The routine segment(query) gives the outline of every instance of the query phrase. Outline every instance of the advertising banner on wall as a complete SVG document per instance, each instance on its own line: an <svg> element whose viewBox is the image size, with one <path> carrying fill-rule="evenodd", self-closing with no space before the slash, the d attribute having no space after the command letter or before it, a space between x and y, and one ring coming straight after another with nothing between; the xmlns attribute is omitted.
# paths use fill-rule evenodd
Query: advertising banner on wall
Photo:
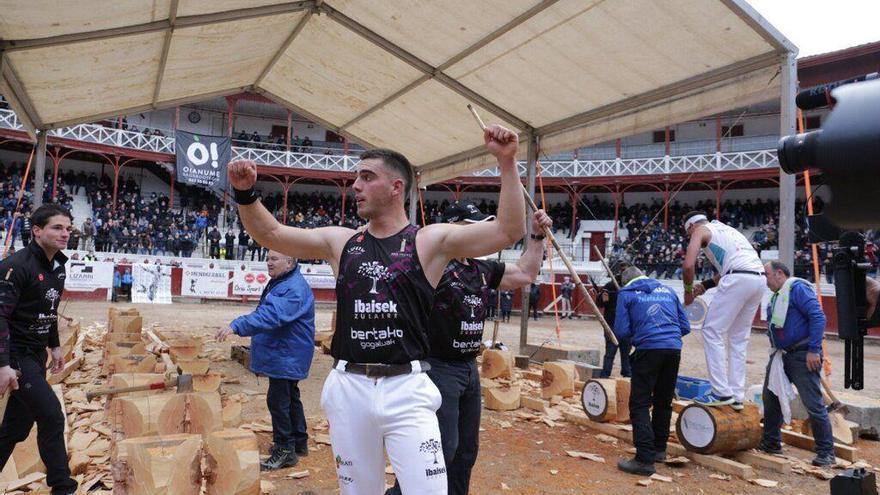
<svg viewBox="0 0 880 495"><path fill-rule="evenodd" d="M172 302L171 289L171 266L141 263L132 265L132 277L131 300L134 303L170 304Z"/></svg>
<svg viewBox="0 0 880 495"><path fill-rule="evenodd" d="M114 263L110 262L84 261L68 260L66 267L66 275L64 289L67 291L90 292L95 290L104 288L108 289L112 288L113 278Z"/></svg>
<svg viewBox="0 0 880 495"><path fill-rule="evenodd" d="M177 130L175 134L176 170L176 180L180 183L196 185L217 191L224 190L226 186L227 176L226 168L231 159L231 138L224 136L209 136L199 135Z"/></svg>
<svg viewBox="0 0 880 495"><path fill-rule="evenodd" d="M229 270L213 268L200 268L184 266L182 270L181 291L182 296L192 297L213 298L226 298L228 294L229 276Z"/></svg>
<svg viewBox="0 0 880 495"><path fill-rule="evenodd" d="M268 271L264 268L241 266L235 269L233 273L233 289L232 294L236 296L247 296L259 298L264 288L269 281Z"/></svg>

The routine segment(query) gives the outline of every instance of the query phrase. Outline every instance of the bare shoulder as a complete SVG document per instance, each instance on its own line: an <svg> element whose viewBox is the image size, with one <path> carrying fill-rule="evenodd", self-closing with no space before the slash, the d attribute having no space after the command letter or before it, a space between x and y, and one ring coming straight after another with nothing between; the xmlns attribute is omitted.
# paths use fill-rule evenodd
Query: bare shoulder
<svg viewBox="0 0 880 495"><path fill-rule="evenodd" d="M356 230L345 227L333 226L317 228L316 229L335 254L341 251L348 240L358 232Z"/></svg>

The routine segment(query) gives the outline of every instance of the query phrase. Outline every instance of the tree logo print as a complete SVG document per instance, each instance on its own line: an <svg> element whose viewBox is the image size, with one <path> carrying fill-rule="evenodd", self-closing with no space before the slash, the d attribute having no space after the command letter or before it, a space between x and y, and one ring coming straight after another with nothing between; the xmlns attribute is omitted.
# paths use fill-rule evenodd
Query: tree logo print
<svg viewBox="0 0 880 495"><path fill-rule="evenodd" d="M365 262L361 264L358 270L358 274L372 279L372 287L370 291L371 294L378 294L377 289L377 282L380 280L386 280L390 275L387 268L379 263L378 261L374 261L370 262Z"/></svg>
<svg viewBox="0 0 880 495"><path fill-rule="evenodd" d="M433 454L434 458L434 464L438 464L437 453L441 450L442 446L438 440L434 439L430 439L426 441L421 443L420 448L420 452L424 453Z"/></svg>
<svg viewBox="0 0 880 495"><path fill-rule="evenodd" d="M46 292L45 297L51 304L50 311L55 311L55 302L59 297L59 293L56 289L52 288Z"/></svg>
<svg viewBox="0 0 880 495"><path fill-rule="evenodd" d="M464 297L463 302L470 307L471 312L470 317L475 318L474 310L482 305L482 301L478 296L474 295L468 295Z"/></svg>

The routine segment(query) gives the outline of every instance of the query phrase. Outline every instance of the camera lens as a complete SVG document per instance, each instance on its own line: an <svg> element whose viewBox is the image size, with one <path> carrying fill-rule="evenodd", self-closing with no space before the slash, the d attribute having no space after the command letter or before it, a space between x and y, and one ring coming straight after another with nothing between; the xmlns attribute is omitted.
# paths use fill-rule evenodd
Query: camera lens
<svg viewBox="0 0 880 495"><path fill-rule="evenodd" d="M777 150L778 160L781 168L788 174L794 174L806 170L815 165L815 161L816 143L821 132L820 130L790 136L786 136L781 138L778 143Z"/></svg>

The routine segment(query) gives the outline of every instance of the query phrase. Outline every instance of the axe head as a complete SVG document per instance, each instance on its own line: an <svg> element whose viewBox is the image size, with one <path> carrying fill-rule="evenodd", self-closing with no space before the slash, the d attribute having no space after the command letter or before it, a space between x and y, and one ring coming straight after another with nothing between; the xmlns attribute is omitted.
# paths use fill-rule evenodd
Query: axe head
<svg viewBox="0 0 880 495"><path fill-rule="evenodd" d="M177 392L179 393L194 392L192 374L180 374L177 378Z"/></svg>
<svg viewBox="0 0 880 495"><path fill-rule="evenodd" d="M835 401L831 403L831 404L827 406L827 412L830 413L836 412L842 415L846 415L849 411L848 407L844 404L839 401Z"/></svg>

